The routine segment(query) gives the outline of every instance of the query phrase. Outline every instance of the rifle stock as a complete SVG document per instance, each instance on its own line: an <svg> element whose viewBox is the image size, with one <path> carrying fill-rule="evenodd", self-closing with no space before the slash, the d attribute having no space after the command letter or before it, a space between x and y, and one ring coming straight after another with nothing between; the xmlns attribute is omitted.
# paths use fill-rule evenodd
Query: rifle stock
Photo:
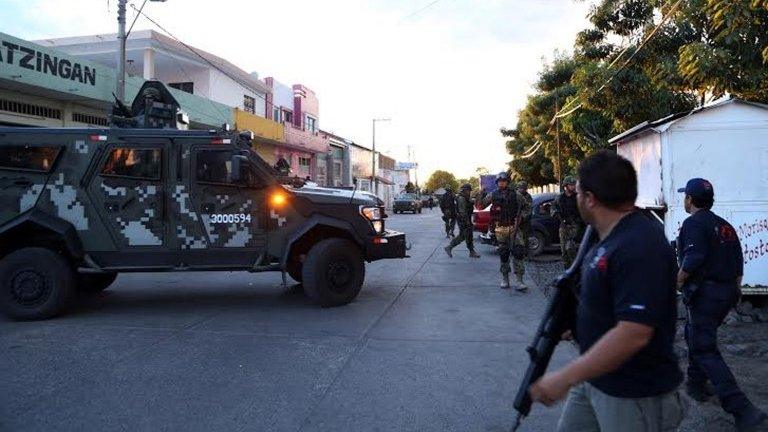
<svg viewBox="0 0 768 432"><path fill-rule="evenodd" d="M531 385L544 375L548 367L555 349L565 331L571 330L574 322L577 303L576 295L580 281L581 265L590 246L593 235L593 228L588 226L581 243L576 257L571 267L556 279L552 296L548 304L535 336L527 351L530 357L530 361L524 377L518 389L513 408L518 412L517 421L513 431L518 428L522 419L530 414L532 401L529 391Z"/></svg>

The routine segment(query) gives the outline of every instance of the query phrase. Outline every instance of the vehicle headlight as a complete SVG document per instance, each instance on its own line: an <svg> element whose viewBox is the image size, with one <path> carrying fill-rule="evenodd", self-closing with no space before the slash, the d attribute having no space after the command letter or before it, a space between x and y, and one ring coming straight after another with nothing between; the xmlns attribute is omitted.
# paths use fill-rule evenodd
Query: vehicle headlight
<svg viewBox="0 0 768 432"><path fill-rule="evenodd" d="M383 233L384 231L383 210L379 207L360 206L360 214L370 222L375 232L379 234Z"/></svg>
<svg viewBox="0 0 768 432"><path fill-rule="evenodd" d="M382 213L381 208L377 207L361 207L361 214L367 219L371 221L380 221L382 218Z"/></svg>
<svg viewBox="0 0 768 432"><path fill-rule="evenodd" d="M380 234L383 232L384 228L384 226L383 221L379 220L380 221L372 221L372 224L375 231Z"/></svg>

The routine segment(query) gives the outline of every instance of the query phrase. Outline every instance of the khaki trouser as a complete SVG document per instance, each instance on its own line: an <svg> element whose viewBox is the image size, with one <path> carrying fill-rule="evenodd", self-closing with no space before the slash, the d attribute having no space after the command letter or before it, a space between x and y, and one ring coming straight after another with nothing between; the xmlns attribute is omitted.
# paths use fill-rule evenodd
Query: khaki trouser
<svg viewBox="0 0 768 432"><path fill-rule="evenodd" d="M470 252L474 251L474 234L473 227L470 221L458 219L458 223L459 229L459 234L450 242L449 247L452 249L459 245L461 243L465 241L468 249Z"/></svg>
<svg viewBox="0 0 768 432"><path fill-rule="evenodd" d="M557 427L557 432L659 432L676 431L688 410L689 402L679 389L661 396L642 398L620 398L607 395L588 383L582 383L571 389L568 395L563 412Z"/></svg>
<svg viewBox="0 0 768 432"><path fill-rule="evenodd" d="M499 253L501 265L500 272L505 275L509 274L511 270L509 262L513 245L525 245L525 239L523 233L518 229L513 239L514 230L514 226L496 226L495 231L496 239L499 245ZM514 272L521 280L525 272L525 267L524 260L513 258L513 264Z"/></svg>

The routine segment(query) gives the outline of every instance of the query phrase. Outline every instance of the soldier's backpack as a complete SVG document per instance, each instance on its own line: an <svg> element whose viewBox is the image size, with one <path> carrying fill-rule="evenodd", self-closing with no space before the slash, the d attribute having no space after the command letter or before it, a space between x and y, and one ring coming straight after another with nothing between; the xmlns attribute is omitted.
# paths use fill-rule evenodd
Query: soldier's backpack
<svg viewBox="0 0 768 432"><path fill-rule="evenodd" d="M456 208L455 198L453 194L446 193L441 196L440 201L440 209L444 212L451 212L455 213L455 206Z"/></svg>

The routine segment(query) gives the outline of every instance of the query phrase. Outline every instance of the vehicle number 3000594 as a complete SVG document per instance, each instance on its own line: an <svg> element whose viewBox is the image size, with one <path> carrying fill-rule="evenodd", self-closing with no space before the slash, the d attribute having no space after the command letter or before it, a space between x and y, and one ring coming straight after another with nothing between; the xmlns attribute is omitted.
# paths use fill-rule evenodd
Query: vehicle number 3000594
<svg viewBox="0 0 768 432"><path fill-rule="evenodd" d="M248 223L251 223L252 219L251 214L211 214L211 223L218 224Z"/></svg>

